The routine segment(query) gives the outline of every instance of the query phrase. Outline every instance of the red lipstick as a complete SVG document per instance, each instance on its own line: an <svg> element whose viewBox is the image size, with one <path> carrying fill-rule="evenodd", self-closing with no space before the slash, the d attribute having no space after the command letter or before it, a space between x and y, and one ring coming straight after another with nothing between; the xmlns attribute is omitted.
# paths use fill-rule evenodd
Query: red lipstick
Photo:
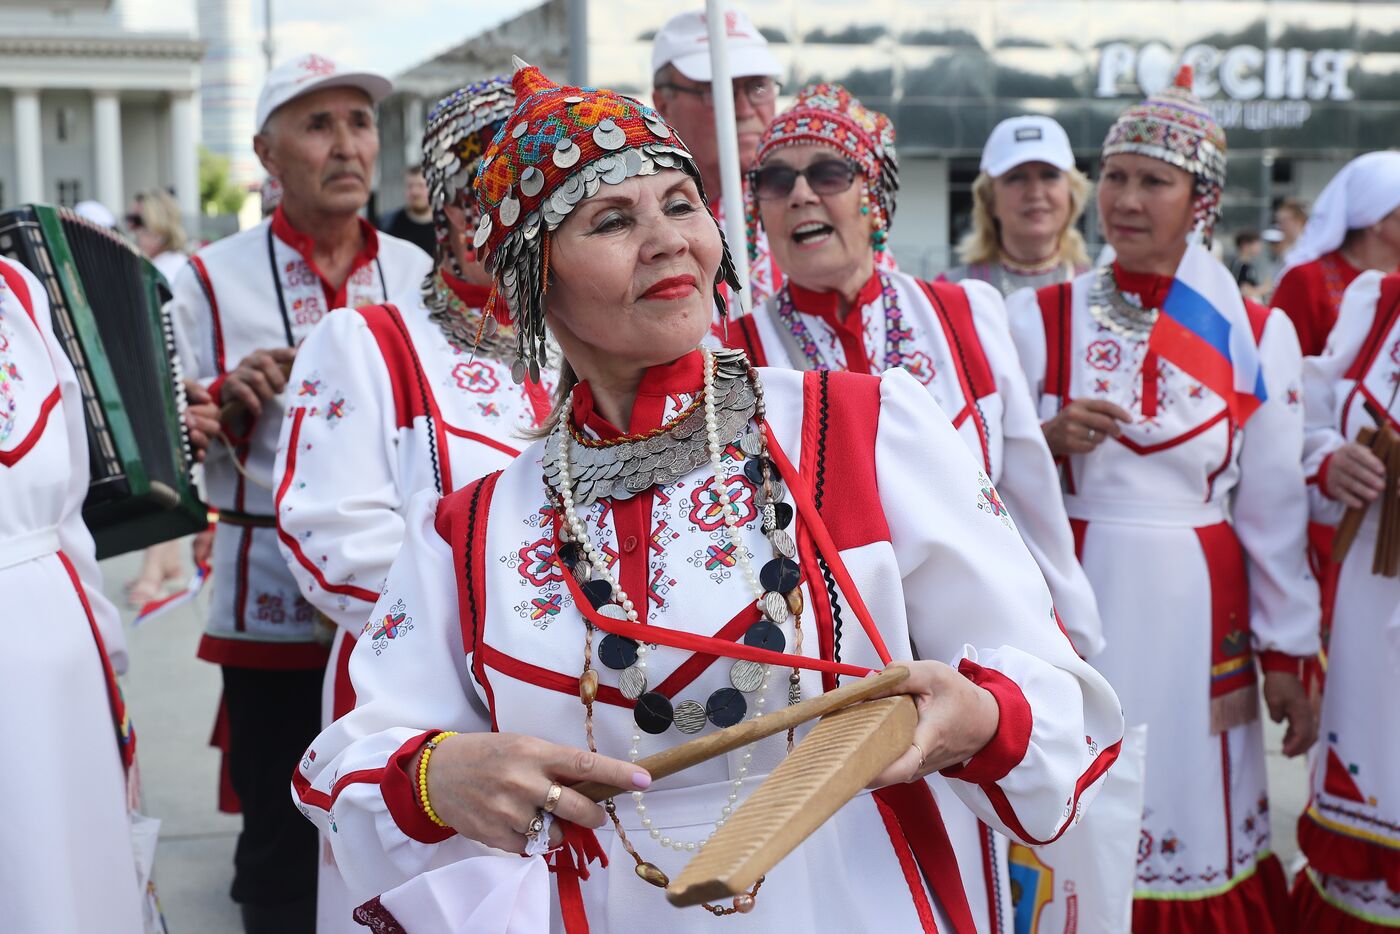
<svg viewBox="0 0 1400 934"><path fill-rule="evenodd" d="M689 296L696 287L696 278L691 275L680 275L666 278L658 281L651 286L642 294L641 299L672 301L683 299Z"/></svg>

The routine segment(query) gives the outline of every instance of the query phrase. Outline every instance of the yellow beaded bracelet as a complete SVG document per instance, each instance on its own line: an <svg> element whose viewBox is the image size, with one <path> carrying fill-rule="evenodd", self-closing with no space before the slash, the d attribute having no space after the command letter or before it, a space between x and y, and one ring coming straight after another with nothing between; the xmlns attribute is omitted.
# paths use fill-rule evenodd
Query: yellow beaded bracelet
<svg viewBox="0 0 1400 934"><path fill-rule="evenodd" d="M423 747L418 766L418 788L420 805L428 818L435 824L442 827L450 826L440 818L434 810L429 801L427 785L427 771L430 756L440 743L447 738L459 734L456 732L439 732Z"/></svg>

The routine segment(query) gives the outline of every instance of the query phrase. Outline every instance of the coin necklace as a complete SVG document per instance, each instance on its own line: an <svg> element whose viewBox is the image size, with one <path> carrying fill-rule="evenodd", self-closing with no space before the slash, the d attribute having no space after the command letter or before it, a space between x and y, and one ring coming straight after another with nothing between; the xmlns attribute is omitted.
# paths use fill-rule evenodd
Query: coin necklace
<svg viewBox="0 0 1400 934"><path fill-rule="evenodd" d="M1147 340L1159 316L1159 309L1145 307L1128 301L1124 296L1117 282L1113 266L1110 262L1098 268L1095 272L1088 296L1088 306L1091 315L1098 324L1115 335L1137 341Z"/></svg>
<svg viewBox="0 0 1400 934"><path fill-rule="evenodd" d="M714 476L714 491L736 559L763 616L746 634L745 643L781 652L787 642L778 625L792 612L797 621L797 641L800 646L800 571L795 562L795 542L778 524L783 489L767 453L766 439L759 428L746 433L739 443L758 468L745 467L747 473L757 473L762 481L763 528L776 554L756 576L738 529L739 522L724 474L714 387L715 356L702 347L704 366L703 398L709 459ZM758 691L754 716L761 716L766 699L769 666L739 660L731 670L732 688L718 689L703 708L695 701L685 701L672 712L670 700L657 692L645 692L647 644L633 641L607 642L621 637L609 634L600 646L600 655L611 668L626 660L621 684L626 693L638 692L630 759L638 762L641 731L661 733L674 721L683 732L698 732L706 718L720 727L740 722L746 709L742 687ZM585 593L601 614L636 622L636 607L613 576L576 513L569 464L570 434L561 432L558 457L558 488L568 543L577 546L575 569L585 561L590 574ZM580 697L586 708L586 731L590 749L596 750L592 726L592 704L596 695L597 675L592 666L592 625L586 624L584 671L580 679ZM651 824L640 792L632 793L641 824L662 846L691 853L709 841L674 841ZM664 872L642 860L625 836L611 799L606 806L622 842L637 863L637 874L654 885L668 885ZM752 759L752 746L746 748L716 828L720 828L732 813ZM735 897L732 909L705 904L714 915L750 912L761 879L751 892ZM760 427L764 417L762 387L751 367L747 372L756 397L755 416ZM801 700L796 667L790 679L789 703ZM783 526L792 520L790 506ZM687 704L697 709L686 714Z"/></svg>
<svg viewBox="0 0 1400 934"><path fill-rule="evenodd" d="M495 315L486 315L484 310L470 307L448 285L439 270L435 270L425 277L420 287L421 298L429 311L429 318L440 330L449 344L458 351L469 354L479 353L492 360L503 361L510 360L515 352L514 333L508 329L499 329Z"/></svg>

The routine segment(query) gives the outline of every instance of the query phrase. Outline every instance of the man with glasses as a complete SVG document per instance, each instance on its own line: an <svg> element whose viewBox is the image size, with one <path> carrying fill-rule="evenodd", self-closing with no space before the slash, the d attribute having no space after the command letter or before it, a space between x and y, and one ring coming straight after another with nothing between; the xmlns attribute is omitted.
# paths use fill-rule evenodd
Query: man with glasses
<svg viewBox="0 0 1400 934"><path fill-rule="evenodd" d="M709 38L704 11L692 11L672 17L657 34L653 45L654 103L657 110L675 128L695 158L711 208L722 225L721 182L711 80ZM782 70L767 41L744 13L730 9L725 14L728 56L734 87L735 114L741 172L747 173L753 166L759 139L774 118ZM756 305L776 290L781 278L761 228L750 232L750 302ZM737 307L731 297L731 311Z"/></svg>

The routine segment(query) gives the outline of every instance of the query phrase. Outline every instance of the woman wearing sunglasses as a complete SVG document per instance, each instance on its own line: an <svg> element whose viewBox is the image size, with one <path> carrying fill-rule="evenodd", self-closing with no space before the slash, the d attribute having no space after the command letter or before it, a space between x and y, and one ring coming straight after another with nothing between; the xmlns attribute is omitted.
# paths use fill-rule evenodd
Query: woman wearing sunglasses
<svg viewBox="0 0 1400 934"><path fill-rule="evenodd" d="M886 116L866 108L842 86L820 85L803 89L792 108L774 121L761 141L749 188L770 245L788 280L775 297L730 328L730 342L760 365L806 370L841 370L869 374L902 367L920 383L946 414L1001 497L995 508L1009 512L1049 585L1058 614L1079 652L1087 658L1102 649L1098 614L1090 586L1075 556L1070 525L1057 491L1058 478L1016 356L1000 295L986 282L930 283L880 267L899 183L892 125ZM1005 839L976 824L969 811L955 806L946 809L950 820L963 822L956 836L968 891L975 894L980 930L995 930L999 902L1004 896ZM994 868L984 887L974 877L985 865Z"/></svg>
<svg viewBox="0 0 1400 934"><path fill-rule="evenodd" d="M1051 596L990 486L920 387L902 371L880 377L754 369L736 351L703 349L721 281L736 280L689 151L658 113L612 91L558 86L528 66L515 73L516 109L491 144L475 183L483 218L475 237L516 325L518 359L533 369L551 332L565 359L546 435L503 470L441 498L428 491L412 504L402 548L349 666L359 705L314 741L293 782L304 810L328 837L347 880L366 898L384 892L363 914L382 931L391 913L410 931L923 931L974 930L926 775L943 768L968 805L1013 833L1043 839L1063 832L1116 756L1121 719L1112 692L1051 624ZM672 910L660 891L788 752L782 734L657 781L635 764L644 757L821 692L894 658L913 659L908 687L922 713L910 749L747 892L706 907ZM628 790L600 808L568 785L594 778ZM412 922L442 904L455 898L448 922ZM533 857L476 856L470 840Z"/></svg>

